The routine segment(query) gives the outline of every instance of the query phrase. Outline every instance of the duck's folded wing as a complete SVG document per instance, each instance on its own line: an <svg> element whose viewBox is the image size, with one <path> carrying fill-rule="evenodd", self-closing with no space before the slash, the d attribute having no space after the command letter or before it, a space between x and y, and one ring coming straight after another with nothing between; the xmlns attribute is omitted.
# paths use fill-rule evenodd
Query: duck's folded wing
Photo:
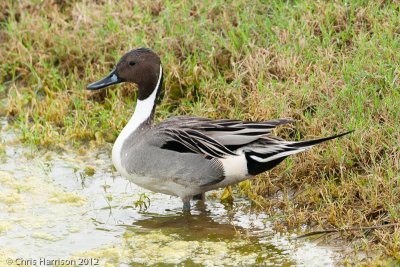
<svg viewBox="0 0 400 267"><path fill-rule="evenodd" d="M293 121L289 119L280 119L276 120L261 122L240 121L230 120L223 120L213 121L207 125L199 126L199 130L206 132L207 136L211 137L220 142L231 149L234 150L242 146L246 145L272 133L272 130L279 125L286 124Z"/></svg>
<svg viewBox="0 0 400 267"><path fill-rule="evenodd" d="M178 152L189 152L196 153L213 158L221 158L227 155L236 155L235 153L219 142L198 131L191 129L168 128L162 130L162 135L163 133L167 137L164 143L161 148L164 149L174 150Z"/></svg>
<svg viewBox="0 0 400 267"><path fill-rule="evenodd" d="M223 146L225 149L222 151L228 150L233 151L254 141L271 134L272 130L279 125L286 124L294 121L286 118L262 122L254 122L234 120L225 119L221 120L212 120L204 118L194 117L180 116L169 119L158 125L162 129L171 131L175 130L178 135L177 140L179 140L179 136L187 137L187 134L195 139L201 134L201 139L213 140L213 142ZM186 142L188 148L191 142ZM194 130L193 134L189 132Z"/></svg>

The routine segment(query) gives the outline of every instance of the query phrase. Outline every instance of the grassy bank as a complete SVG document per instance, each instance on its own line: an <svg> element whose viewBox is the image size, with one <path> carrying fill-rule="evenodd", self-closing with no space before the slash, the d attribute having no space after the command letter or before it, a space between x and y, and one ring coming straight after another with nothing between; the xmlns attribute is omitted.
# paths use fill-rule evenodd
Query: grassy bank
<svg viewBox="0 0 400 267"><path fill-rule="evenodd" d="M0 5L0 98L5 99L0 114L7 117L21 133L24 142L51 149L68 145L79 147L92 143L112 143L134 110L135 96L134 86L126 85L101 93L85 92L86 85L106 75L125 51L137 47L150 47L161 55L165 72L165 93L156 114L157 121L169 116L186 114L216 118L238 118L248 120L263 120L290 116L299 122L279 132L280 136L293 140L325 136L354 129L353 135L320 146L306 153L290 158L274 170L255 179L246 194L276 217L276 229L297 228L304 223L315 228L340 228L400 223L400 191L399 187L400 145L400 4L387 1L360 1L328 3L313 3L309 1L269 1L265 3L249 1L190 3L186 1L120 1L116 4L108 1L3 1ZM350 232L343 235L374 256L363 260L364 264L400 262L400 227L388 227L366 232Z"/></svg>

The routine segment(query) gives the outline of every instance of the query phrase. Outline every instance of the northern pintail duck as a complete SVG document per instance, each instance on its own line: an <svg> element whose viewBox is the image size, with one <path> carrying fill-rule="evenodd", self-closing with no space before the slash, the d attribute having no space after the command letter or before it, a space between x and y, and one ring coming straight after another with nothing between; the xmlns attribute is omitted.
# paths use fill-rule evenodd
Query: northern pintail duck
<svg viewBox="0 0 400 267"><path fill-rule="evenodd" d="M255 122L225 119L213 120L206 118L187 116L172 117L156 125L152 124L156 103L162 87L163 70L159 56L149 49L139 48L126 53L107 77L89 85L86 89L93 90L104 88L117 83L126 82L136 83L138 87L137 104L133 115L116 140L112 150L112 161L117 170L126 178L136 184L148 190L181 197L184 210L190 209L190 201L192 197L213 189L224 187L237 183L269 170L277 165L290 155L305 151L317 144L345 135L346 133L320 139L297 142L283 140L272 135L272 130L279 125L290 123L291 119L281 119L259 122Z"/></svg>

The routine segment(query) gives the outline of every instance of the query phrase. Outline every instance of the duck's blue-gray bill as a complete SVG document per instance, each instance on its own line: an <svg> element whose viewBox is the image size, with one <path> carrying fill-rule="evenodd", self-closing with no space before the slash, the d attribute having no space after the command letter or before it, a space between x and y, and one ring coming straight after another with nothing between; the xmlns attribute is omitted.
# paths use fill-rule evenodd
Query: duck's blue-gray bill
<svg viewBox="0 0 400 267"><path fill-rule="evenodd" d="M95 90L104 88L108 86L122 82L122 80L118 77L116 73L116 69L113 69L107 77L99 81L92 83L87 86L87 89L91 90Z"/></svg>

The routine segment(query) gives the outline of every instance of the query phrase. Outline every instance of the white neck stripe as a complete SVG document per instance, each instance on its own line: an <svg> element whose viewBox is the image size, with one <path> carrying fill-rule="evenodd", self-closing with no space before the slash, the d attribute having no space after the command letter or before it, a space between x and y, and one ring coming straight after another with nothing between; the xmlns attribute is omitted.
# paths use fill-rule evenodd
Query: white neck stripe
<svg viewBox="0 0 400 267"><path fill-rule="evenodd" d="M124 170L121 165L121 153L122 147L125 141L132 133L136 131L141 124L150 118L154 107L156 99L162 76L162 67L160 64L160 70L159 74L158 81L150 96L143 100L138 99L133 116L131 118L127 124L122 130L114 144L112 152L112 158L114 165L121 174Z"/></svg>
<svg viewBox="0 0 400 267"><path fill-rule="evenodd" d="M120 135L127 129L129 133L130 134L136 130L140 125L150 117L154 107L157 94L158 88L160 84L162 75L162 68L160 64L160 71L158 81L150 96L143 100L137 100L137 102L133 116L131 118L128 123L124 128Z"/></svg>

